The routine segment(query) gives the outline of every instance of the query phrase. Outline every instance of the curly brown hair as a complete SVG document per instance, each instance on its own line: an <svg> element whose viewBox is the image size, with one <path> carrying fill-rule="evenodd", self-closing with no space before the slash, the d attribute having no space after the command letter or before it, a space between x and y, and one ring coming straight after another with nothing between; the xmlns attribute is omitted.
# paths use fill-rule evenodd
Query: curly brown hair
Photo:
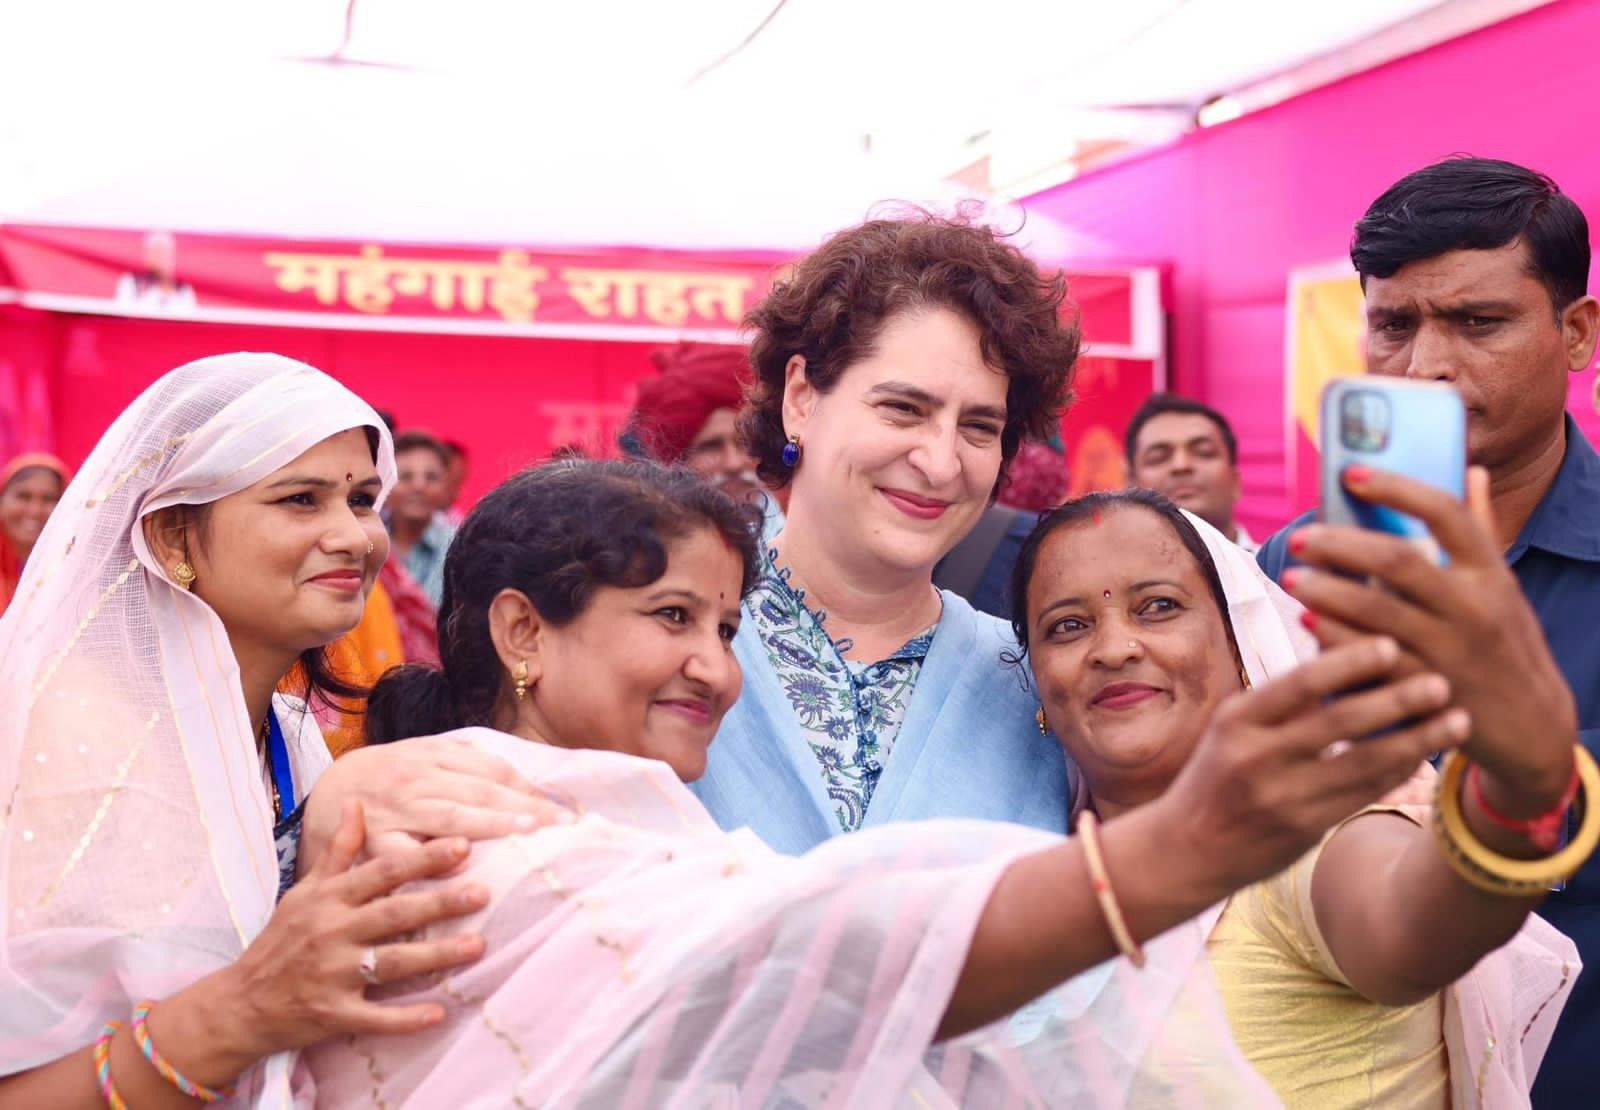
<svg viewBox="0 0 1600 1110"><path fill-rule="evenodd" d="M1071 398L1071 378L1080 347L1079 327L1061 315L1068 291L1061 272L1044 273L997 230L974 222L924 213L909 219L875 219L836 234L798 264L748 314L744 324L754 332L750 358L756 376L739 419L740 434L757 464L758 475L773 489L786 485L792 474L780 459L786 440L781 413L787 364L795 354L805 357L807 380L821 392L830 391L847 368L871 355L886 323L903 313L944 308L964 316L979 329L984 360L1007 374L1007 417L1001 437L1002 461L997 491L1025 436L1049 438Z"/></svg>

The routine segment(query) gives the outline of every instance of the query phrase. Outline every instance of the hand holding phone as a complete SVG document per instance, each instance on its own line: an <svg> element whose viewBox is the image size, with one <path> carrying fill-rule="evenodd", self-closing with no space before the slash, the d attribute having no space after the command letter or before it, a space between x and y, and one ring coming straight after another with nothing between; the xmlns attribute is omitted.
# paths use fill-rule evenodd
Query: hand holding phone
<svg viewBox="0 0 1600 1110"><path fill-rule="evenodd" d="M1502 782L1543 795L1566 783L1577 733L1576 704L1494 532L1486 473L1474 474L1474 509L1465 504L1466 423L1461 403L1449 387L1391 379L1363 378L1334 383L1324 394L1323 525L1310 525L1290 539L1290 548L1305 565L1285 587L1316 616L1308 623L1325 648L1365 635L1389 635L1400 643L1412 669L1430 671L1448 680L1452 704L1469 712L1471 732L1462 752Z"/></svg>

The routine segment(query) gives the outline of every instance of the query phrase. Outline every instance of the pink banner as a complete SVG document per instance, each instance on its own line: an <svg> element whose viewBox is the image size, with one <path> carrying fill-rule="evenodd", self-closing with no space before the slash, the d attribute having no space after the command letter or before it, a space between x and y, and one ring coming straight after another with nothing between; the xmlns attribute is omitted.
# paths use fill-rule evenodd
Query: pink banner
<svg viewBox="0 0 1600 1110"><path fill-rule="evenodd" d="M160 373L191 359L227 350L273 350L332 372L377 406L393 410L402 428L419 427L466 444L473 454L469 500L520 467L567 446L593 454L612 454L655 345L685 337L738 342L741 318L781 272L785 259L773 254L688 255L663 252L283 241L228 236L0 225L0 269L15 285L0 292L23 307L0 307L0 458L24 449L55 449L76 464L119 411ZM1121 484L1121 436L1128 415L1159 378L1163 329L1156 271L1107 271L1068 275L1073 303L1088 341L1078 380L1079 401L1063 430L1076 481L1097 488Z"/></svg>
<svg viewBox="0 0 1600 1110"><path fill-rule="evenodd" d="M155 318L329 328L650 340L690 337L735 341L744 315L768 290L791 256L771 251L685 252L619 248L432 245L289 239L3 223L0 227L0 285L27 307ZM1137 307L1141 293L1131 272L1069 273L1072 302L1092 343L1116 351L1149 345Z"/></svg>
<svg viewBox="0 0 1600 1110"><path fill-rule="evenodd" d="M0 261L27 306L128 315L373 330L423 330L650 338L665 333L733 336L748 308L765 293L783 256L763 251L714 255L638 250L607 251L282 240L234 236L17 225L0 226Z"/></svg>

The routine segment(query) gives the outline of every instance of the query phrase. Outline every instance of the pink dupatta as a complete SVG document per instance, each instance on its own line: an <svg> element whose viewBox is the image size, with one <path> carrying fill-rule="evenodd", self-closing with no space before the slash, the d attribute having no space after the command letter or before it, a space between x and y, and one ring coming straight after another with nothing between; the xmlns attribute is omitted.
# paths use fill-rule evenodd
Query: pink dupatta
<svg viewBox="0 0 1600 1110"><path fill-rule="evenodd" d="M747 831L724 833L664 764L607 752L556 750L478 728L450 734L507 760L551 793L572 800L583 814L577 823L475 846L467 875L495 892L490 908L455 927L483 930L489 951L479 963L437 980L396 984L377 992L385 997L442 1001L450 1015L442 1026L408 1038L358 1038L318 1047L309 1054L320 1105L598 1107L638 1110L660 1107L1118 1107L1145 1099L1165 1105L1276 1105L1274 1098L1233 1045L1204 956L1204 930L1193 922L1151 942L1143 971L1119 959L1072 981L1002 1023L932 1049L933 1038L993 884L1014 858L1056 841L1050 834L1001 824L953 820L901 824L836 839L800 858L780 856Z"/></svg>
<svg viewBox="0 0 1600 1110"><path fill-rule="evenodd" d="M69 486L30 555L11 605L0 622L0 1075L48 1063L92 1042L104 1021L127 1020L139 999L165 997L236 959L273 913L278 882L270 798L226 629L199 595L179 589L146 543L143 520L165 506L209 504L250 486L334 433L372 427L385 494L394 485L393 448L377 414L337 382L306 365L276 355L240 353L199 360L160 377L111 425ZM298 791L303 795L331 759L310 715L277 700ZM235 1105L287 1106L295 1056L285 1053L267 1059L241 1077Z"/></svg>

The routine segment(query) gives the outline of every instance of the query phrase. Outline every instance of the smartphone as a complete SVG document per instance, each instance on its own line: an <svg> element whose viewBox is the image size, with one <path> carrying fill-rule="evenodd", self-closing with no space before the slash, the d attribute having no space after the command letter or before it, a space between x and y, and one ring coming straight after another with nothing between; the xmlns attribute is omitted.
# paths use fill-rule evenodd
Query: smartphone
<svg viewBox="0 0 1600 1110"><path fill-rule="evenodd" d="M1356 464L1397 473L1442 489L1461 500L1465 496L1466 454L1466 411L1458 393L1449 384L1388 377L1369 376L1334 380L1323 391L1321 409L1322 448L1321 467L1322 518L1326 523L1350 525L1388 533L1411 540L1438 562L1445 560L1439 547L1421 520L1386 507L1366 503L1348 494L1340 478L1347 467Z"/></svg>
<svg viewBox="0 0 1600 1110"><path fill-rule="evenodd" d="M1392 509L1361 501L1347 492L1341 479L1346 468L1356 464L1397 473L1440 488L1459 498L1464 496L1466 461L1466 418L1464 405L1453 387L1440 383L1371 376L1335 380L1324 389L1321 406L1321 484L1323 522L1384 532L1409 540L1438 564L1445 560L1441 549L1423 521ZM1385 729L1373 735L1386 736L1394 729Z"/></svg>

